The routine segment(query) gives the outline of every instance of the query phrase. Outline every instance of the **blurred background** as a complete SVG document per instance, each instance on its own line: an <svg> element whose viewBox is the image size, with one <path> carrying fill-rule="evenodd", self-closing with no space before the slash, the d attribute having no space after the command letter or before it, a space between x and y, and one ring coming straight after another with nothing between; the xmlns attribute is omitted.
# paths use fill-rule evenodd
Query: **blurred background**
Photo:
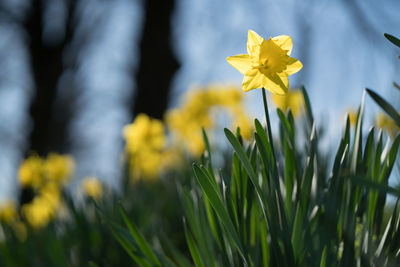
<svg viewBox="0 0 400 267"><path fill-rule="evenodd" d="M396 0L376 1L338 0L334 1L308 0L304 1L240 0L64 0L0 0L0 198L16 198L18 190L17 173L20 162L33 151L43 157L52 151L74 155L76 162L76 186L81 177L96 176L117 189L120 185L121 155L124 145L122 135L122 127L130 122L140 112L161 119L167 108L176 106L181 95L193 85L205 86L214 83L241 84L242 75L225 61L227 56L246 53L247 30L252 29L265 38L283 34L290 35L294 42L293 56L303 62L303 70L289 78L293 88L305 85L309 93L318 122L328 128L327 141L336 145L332 138L339 138L345 110L358 108L365 87L373 88L396 104L392 81L399 81L400 65L397 57L400 52L383 38L383 31L400 37L400 2ZM262 103L258 89L247 93L248 113L261 117ZM372 101L367 101L367 115L371 120L377 109Z"/></svg>

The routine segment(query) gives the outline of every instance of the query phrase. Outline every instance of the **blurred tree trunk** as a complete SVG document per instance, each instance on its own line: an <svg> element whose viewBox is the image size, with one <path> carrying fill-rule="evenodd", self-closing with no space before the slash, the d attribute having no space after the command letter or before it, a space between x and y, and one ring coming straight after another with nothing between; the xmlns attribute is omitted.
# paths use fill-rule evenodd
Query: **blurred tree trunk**
<svg viewBox="0 0 400 267"><path fill-rule="evenodd" d="M145 113L154 118L162 119L168 103L171 81L175 72L179 68L179 64L172 51L171 36L171 18L175 4L175 0L147 0L145 4L145 12L144 25L142 39L140 46L140 59L139 66L136 78L137 84L136 94L134 98L133 112L135 116L139 113Z"/></svg>
<svg viewBox="0 0 400 267"><path fill-rule="evenodd" d="M44 10L45 6L48 1L42 0L32 0L30 11L25 21L25 28L28 35L29 49L31 60L31 65L35 86L35 95L30 109L30 113L33 124L33 128L30 137L30 145L29 150L34 151L43 156L52 151L62 151L64 148L65 131L68 120L67 113L54 115L54 106L59 78L63 71L63 54L64 48L70 41L72 34L72 18L75 7L75 1L67 1L66 4L67 9L65 22L66 28L65 34L59 39L51 42L45 41L44 30Z"/></svg>

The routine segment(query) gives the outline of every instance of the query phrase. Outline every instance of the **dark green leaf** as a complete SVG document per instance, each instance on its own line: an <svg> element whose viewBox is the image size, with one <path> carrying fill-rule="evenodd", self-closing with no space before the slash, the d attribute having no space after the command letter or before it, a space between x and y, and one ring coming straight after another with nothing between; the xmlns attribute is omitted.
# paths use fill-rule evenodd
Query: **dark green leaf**
<svg viewBox="0 0 400 267"><path fill-rule="evenodd" d="M123 217L124 221L128 228L130 232L136 241L139 247L143 253L151 262L153 264L157 266L161 266L160 262L150 247L150 246L144 238L136 227L129 219L121 203L120 206L120 210Z"/></svg>
<svg viewBox="0 0 400 267"><path fill-rule="evenodd" d="M384 33L384 35L390 42L399 47L400 47L400 40L394 36L387 33Z"/></svg>
<svg viewBox="0 0 400 267"><path fill-rule="evenodd" d="M398 126L400 126L400 116L394 107L385 100L379 95L372 90L367 88L366 91L382 109L395 121Z"/></svg>
<svg viewBox="0 0 400 267"><path fill-rule="evenodd" d="M233 241L234 245L239 249L239 252L246 262L245 254L240 241L239 237L232 221L220 196L211 183L209 179L202 168L195 164L193 164L193 169L197 180L202 189L202 191L212 205L222 224L225 228L228 234L229 239Z"/></svg>

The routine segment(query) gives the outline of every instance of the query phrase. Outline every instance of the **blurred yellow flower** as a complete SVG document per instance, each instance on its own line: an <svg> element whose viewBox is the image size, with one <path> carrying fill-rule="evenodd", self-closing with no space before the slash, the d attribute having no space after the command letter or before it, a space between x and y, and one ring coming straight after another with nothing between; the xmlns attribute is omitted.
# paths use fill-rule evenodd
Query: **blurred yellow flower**
<svg viewBox="0 0 400 267"><path fill-rule="evenodd" d="M72 157L55 153L50 153L45 160L36 155L31 156L22 163L19 170L19 180L24 187L29 186L33 188L35 195L32 201L23 205L21 208L21 213L25 218L29 225L36 229L46 226L49 222L51 220L58 216L63 207L62 192L61 193L62 188L68 181L74 171L74 161ZM24 235L24 229L25 225L16 225L14 230L21 240Z"/></svg>
<svg viewBox="0 0 400 267"><path fill-rule="evenodd" d="M15 234L15 235L20 242L24 242L26 240L27 234L27 230L25 224L21 221L18 213L17 206L16 202L12 200L6 200L1 203L0 204L0 222L3 222L10 226L13 230Z"/></svg>
<svg viewBox="0 0 400 267"><path fill-rule="evenodd" d="M175 139L174 141L187 151L193 156L198 157L203 153L205 147L203 141L201 128L209 129L215 124L210 115L210 108L220 101L220 96L216 93L198 88L188 92L181 107L170 110L166 113L165 118L168 127Z"/></svg>
<svg viewBox="0 0 400 267"><path fill-rule="evenodd" d="M71 156L56 154L58 153L50 153L47 157L44 163L44 170L45 176L49 181L53 181L59 183L66 183L74 172L74 161Z"/></svg>
<svg viewBox="0 0 400 267"><path fill-rule="evenodd" d="M13 230L17 238L20 242L24 242L26 240L27 236L27 229L25 223L22 223L24 222L17 220L19 221L14 222L12 225Z"/></svg>
<svg viewBox="0 0 400 267"><path fill-rule="evenodd" d="M201 132L197 132L196 134L193 134L193 136L189 137L188 142L186 145L186 149L190 152L190 154L196 157L200 157L200 156L205 150L205 144L203 138L203 136Z"/></svg>
<svg viewBox="0 0 400 267"><path fill-rule="evenodd" d="M357 121L357 116L358 112L357 110L349 109L347 112L349 117L349 121L351 126L355 126Z"/></svg>
<svg viewBox="0 0 400 267"><path fill-rule="evenodd" d="M180 146L174 145L172 144L163 151L162 156L162 168L165 170L169 170L177 168L182 166L185 161L182 151L179 147Z"/></svg>
<svg viewBox="0 0 400 267"><path fill-rule="evenodd" d="M62 198L61 189L57 183L48 183L42 187L39 192L39 196L37 197L40 197L44 199L48 202L49 202L52 207L56 210L61 206Z"/></svg>
<svg viewBox="0 0 400 267"><path fill-rule="evenodd" d="M62 201L61 190L58 183L53 182L48 182L39 189L38 193L31 202L24 204L21 209L21 214L25 217L27 221L33 228L37 229L41 228L45 226L52 220L56 217L58 211L62 205Z"/></svg>
<svg viewBox="0 0 400 267"><path fill-rule="evenodd" d="M139 178L144 178L149 181L150 180L156 180L159 176L160 172L162 168L162 151L152 151L148 149L144 149L139 153L132 154L130 160L130 167L132 172L133 180L135 181L141 179Z"/></svg>
<svg viewBox="0 0 400 267"><path fill-rule="evenodd" d="M162 149L165 143L165 138L163 126L162 122L159 120L151 118L145 114L138 114L133 123L128 125L124 127L123 132L124 137L126 142L126 149L128 153L134 153L139 151L143 148L148 148L158 150Z"/></svg>
<svg viewBox="0 0 400 267"><path fill-rule="evenodd" d="M45 160L37 155L32 155L25 160L20 166L19 171L19 181L24 188L29 186L35 189L38 189L45 185L48 182L54 182L65 185L68 180L74 172L74 161L72 157L55 153L50 153Z"/></svg>
<svg viewBox="0 0 400 267"><path fill-rule="evenodd" d="M23 205L20 212L23 214L27 221L34 229L38 229L43 227L47 225L51 220L55 218L56 214L56 210L54 209L54 205L50 202L45 197L41 196L36 196L32 202Z"/></svg>
<svg viewBox="0 0 400 267"><path fill-rule="evenodd" d="M96 177L87 177L83 179L82 184L82 188L84 193L88 196L96 200L98 200L102 198L103 194L103 188L102 184L98 178Z"/></svg>
<svg viewBox="0 0 400 267"><path fill-rule="evenodd" d="M293 91L289 91L286 95L272 95L271 97L275 106L285 112L290 108L294 117L295 117L301 114L303 106L303 95L301 91L297 90Z"/></svg>
<svg viewBox="0 0 400 267"><path fill-rule="evenodd" d="M249 132L251 128L245 121L243 102L243 94L236 86L211 85L205 88L198 87L188 91L184 98L183 104L179 107L168 111L165 116L167 125L172 134L174 139L174 143L178 144L193 157L198 157L205 151L205 145L203 140L202 127L207 131L211 130L215 127L216 123L212 112L217 108L221 108L228 112L232 117L234 122L234 127L241 126L243 132L247 136L252 136Z"/></svg>
<svg viewBox="0 0 400 267"><path fill-rule="evenodd" d="M235 86L221 87L223 86L213 86L208 88L211 90L217 93L220 99L219 104L221 105L229 108L237 106L241 106L243 103L243 92Z"/></svg>
<svg viewBox="0 0 400 267"><path fill-rule="evenodd" d="M375 121L375 125L380 128L386 131L393 137L395 136L395 135L399 130L399 128L393 119L383 113L379 113L376 118Z"/></svg>
<svg viewBox="0 0 400 267"><path fill-rule="evenodd" d="M161 155L166 143L166 139L162 122L156 119L152 119L144 114L139 114L135 119L133 123L124 127L123 132L126 143L126 150L129 157L130 168L132 171L131 173L134 181L141 178L152 179L157 178L161 168L162 157Z"/></svg>
<svg viewBox="0 0 400 267"><path fill-rule="evenodd" d="M17 206L15 202L15 201L10 200L6 200L1 203L0 204L0 221L10 224L18 218Z"/></svg>
<svg viewBox="0 0 400 267"><path fill-rule="evenodd" d="M19 180L22 186L25 187L32 186L30 187L36 188L40 187L43 182L43 163L44 165L43 159L36 155L33 155L29 157L20 165L19 172Z"/></svg>
<svg viewBox="0 0 400 267"><path fill-rule="evenodd" d="M238 126L240 129L240 133L243 138L247 140L251 140L253 137L253 126L251 119L248 117L243 113L242 114L238 114L235 118L234 122L233 123L233 127L232 127L235 131Z"/></svg>
<svg viewBox="0 0 400 267"><path fill-rule="evenodd" d="M267 41L252 30L249 30L248 35L247 48L248 54L244 54L233 56L227 58L228 63L245 75L242 84L243 91L247 91L258 88L264 88L275 94L287 94L289 86L288 76L298 72L302 67L302 63L297 59L290 57L293 44L290 36L283 35L271 38Z"/></svg>

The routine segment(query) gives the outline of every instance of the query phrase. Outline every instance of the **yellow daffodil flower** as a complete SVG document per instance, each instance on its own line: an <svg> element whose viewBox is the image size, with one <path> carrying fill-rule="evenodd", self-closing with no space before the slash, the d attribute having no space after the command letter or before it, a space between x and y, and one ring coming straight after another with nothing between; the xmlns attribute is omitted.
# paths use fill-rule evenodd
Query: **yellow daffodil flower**
<svg viewBox="0 0 400 267"><path fill-rule="evenodd" d="M244 54L233 56L227 58L228 63L234 67L244 75L242 86L243 90L247 92L247 91L258 88L264 88L272 93L282 95L288 92L289 85L288 76L298 72L302 67L302 63L297 59L290 57L293 44L290 36L283 35L271 38L267 41L252 30L249 30L248 35L247 48L248 54Z"/></svg>
<svg viewBox="0 0 400 267"><path fill-rule="evenodd" d="M395 136L395 135L399 130L399 128L393 119L383 113L379 113L375 121L375 125L382 129L386 131L393 137Z"/></svg>
<svg viewBox="0 0 400 267"><path fill-rule="evenodd" d="M38 197L40 197L44 199L52 206L54 210L56 210L61 206L62 200L62 196L61 189L57 183L49 182L44 186L40 189Z"/></svg>
<svg viewBox="0 0 400 267"><path fill-rule="evenodd" d="M25 187L32 186L30 187L36 188L40 187L43 182L43 166L44 162L43 159L36 155L33 155L28 158L20 165L19 172L19 180L22 186Z"/></svg>
<svg viewBox="0 0 400 267"><path fill-rule="evenodd" d="M17 206L15 202L15 201L10 200L6 200L1 203L0 204L0 221L2 221L8 224L9 224L18 218Z"/></svg>
<svg viewBox="0 0 400 267"><path fill-rule="evenodd" d="M55 182L61 185L65 185L74 172L74 160L72 157L55 153L50 153L45 160L37 155L33 155L27 158L21 165L19 169L19 181L24 188L29 186L35 189L39 189L47 183L50 182Z"/></svg>
<svg viewBox="0 0 400 267"><path fill-rule="evenodd" d="M213 130L217 123L212 113L218 108L224 110L231 116L233 123L233 129L240 125L242 136L246 139L252 139L252 124L246 116L244 111L243 100L243 94L240 89L234 86L215 85L211 85L205 88L195 88L188 91L184 98L181 106L167 112L165 117L166 123L173 136L174 143L178 144L187 152L192 156L198 158L204 152L205 148L201 129L203 128L207 131Z"/></svg>
<svg viewBox="0 0 400 267"><path fill-rule="evenodd" d="M62 188L67 182L74 172L74 161L72 157L58 154L56 153L50 153L45 160L36 155L31 156L22 163L19 170L19 179L23 187L29 186L34 189L35 196L31 202L24 204L21 208L21 215L25 218L27 223L35 229L41 228L45 226L53 219L61 214L63 209ZM21 224L15 224L15 229L17 236L21 241L26 234L25 225Z"/></svg>
<svg viewBox="0 0 400 267"><path fill-rule="evenodd" d="M20 212L23 214L27 221L34 229L38 229L43 227L47 225L56 215L56 211L53 204L45 197L41 196L36 196L32 202L23 205Z"/></svg>
<svg viewBox="0 0 400 267"><path fill-rule="evenodd" d="M82 184L82 188L84 193L88 196L96 200L98 200L102 198L103 194L103 188L102 184L98 178L96 177L87 177L83 179Z"/></svg>
<svg viewBox="0 0 400 267"><path fill-rule="evenodd" d="M50 181L41 187L37 194L32 201L23 205L21 209L21 214L25 217L27 221L33 228L38 229L43 227L47 225L51 220L55 218L59 210L62 206L62 199L61 190L58 183L54 181Z"/></svg>
<svg viewBox="0 0 400 267"><path fill-rule="evenodd" d="M347 112L347 113L349 117L350 126L355 126L357 121L357 117L358 111L353 109L349 109Z"/></svg>
<svg viewBox="0 0 400 267"><path fill-rule="evenodd" d="M124 127L123 132L124 137L126 142L126 148L129 153L134 153L140 151L144 147L149 147L153 149L159 150L163 147L165 143L165 139L163 125L161 121L156 119L151 118L145 114L138 114L133 123L128 125Z"/></svg>
<svg viewBox="0 0 400 267"><path fill-rule="evenodd" d="M132 177L134 181L136 181L142 178L146 179L148 181L153 181L158 179L161 170L162 164L162 151L153 151L148 149L144 149L138 153L132 154L130 160L130 165L132 172Z"/></svg>
<svg viewBox="0 0 400 267"><path fill-rule="evenodd" d="M161 121L156 119L153 119L144 114L139 114L135 119L133 123L124 127L123 132L126 143L126 150L128 155L132 178L135 181L139 179L144 178L151 180L157 178L161 168L162 156L162 152L165 146L166 138L164 132L164 127Z"/></svg>
<svg viewBox="0 0 400 267"><path fill-rule="evenodd" d="M285 112L290 108L294 117L296 117L301 114L303 105L303 96L301 91L295 90L297 91L290 91L285 95L272 95L271 97L276 107L279 108Z"/></svg>
<svg viewBox="0 0 400 267"><path fill-rule="evenodd" d="M251 119L243 112L245 111L239 111L239 110L235 112L234 117L235 118L233 122L232 129L236 131L236 128L239 127L241 136L246 140L251 140L253 137L253 123Z"/></svg>
<svg viewBox="0 0 400 267"><path fill-rule="evenodd" d="M66 183L74 172L74 161L72 157L66 155L62 155L55 153L50 153L44 163L44 172L46 177L49 181L53 181L59 183L59 184Z"/></svg>
<svg viewBox="0 0 400 267"><path fill-rule="evenodd" d="M173 144L163 151L162 158L162 163L163 169L167 170L178 169L179 167L183 167L183 165L185 161L184 156L180 147L178 144Z"/></svg>
<svg viewBox="0 0 400 267"><path fill-rule="evenodd" d="M18 213L17 206L16 202L12 200L5 200L0 203L0 222L3 222L9 225L13 230L15 235L20 242L24 242L26 240L27 234L27 230L25 224L21 221Z"/></svg>
<svg viewBox="0 0 400 267"><path fill-rule="evenodd" d="M12 227L17 238L20 242L24 242L26 240L27 236L27 229L25 223L21 222L23 221L17 220L19 221L15 221L12 225Z"/></svg>

